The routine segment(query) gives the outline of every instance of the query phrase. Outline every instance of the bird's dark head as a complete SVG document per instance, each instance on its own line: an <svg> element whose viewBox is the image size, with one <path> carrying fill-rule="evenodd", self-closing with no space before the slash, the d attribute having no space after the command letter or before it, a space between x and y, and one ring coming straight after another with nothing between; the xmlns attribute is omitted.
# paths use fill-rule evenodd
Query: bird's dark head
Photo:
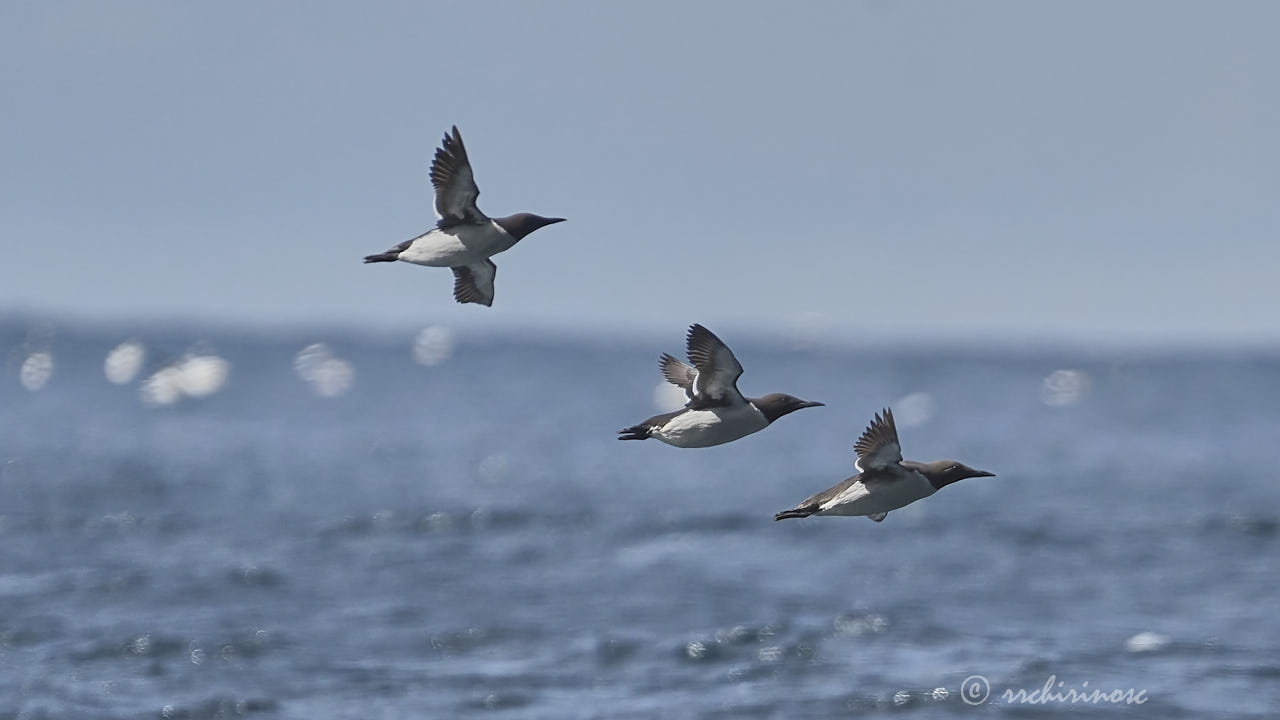
<svg viewBox="0 0 1280 720"><path fill-rule="evenodd" d="M757 399L753 399L752 403L762 412L770 423L782 416L803 408L824 406L824 403L804 400L790 395L779 393L771 393Z"/></svg>
<svg viewBox="0 0 1280 720"><path fill-rule="evenodd" d="M936 490L963 479L978 477L995 477L994 473L975 469L953 460L939 460L924 465L921 471L929 480Z"/></svg>
<svg viewBox="0 0 1280 720"><path fill-rule="evenodd" d="M518 213L513 215L493 219L500 227L517 240L521 239L542 227L556 223L563 222L566 218L549 218L530 213Z"/></svg>

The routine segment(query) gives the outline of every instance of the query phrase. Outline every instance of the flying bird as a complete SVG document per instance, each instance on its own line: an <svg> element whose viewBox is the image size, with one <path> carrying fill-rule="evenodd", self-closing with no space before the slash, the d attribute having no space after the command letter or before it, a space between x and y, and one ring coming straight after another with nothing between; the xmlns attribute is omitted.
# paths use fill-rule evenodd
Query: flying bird
<svg viewBox="0 0 1280 720"><path fill-rule="evenodd" d="M385 252L366 256L364 263L401 261L426 266L451 268L455 276L454 297L459 303L476 303L491 307L493 302L496 266L490 257L509 249L532 232L547 225L562 222L565 218L549 218L529 213L520 213L491 219L478 209L476 202L479 192L459 129L453 125L451 134L446 134L433 159L430 175L435 192L435 209L439 218L436 227L419 236L401 243Z"/></svg>
<svg viewBox="0 0 1280 720"><path fill-rule="evenodd" d="M953 460L941 460L925 463L903 460L896 428L891 410L887 408L881 414L877 414L855 444L857 474L830 488L807 498L793 509L777 513L774 520L823 515L866 516L877 522L883 521L889 512L930 496L947 485L963 479L975 477L994 477L993 473L974 469Z"/></svg>
<svg viewBox="0 0 1280 720"><path fill-rule="evenodd" d="M689 400L683 409L654 416L641 423L619 431L619 440L642 440L652 437L672 446L689 448L714 446L732 441L765 428L780 417L803 408L823 406L821 402L806 401L786 394L772 393L759 398L744 397L735 385L743 369L731 350L713 333L699 323L689 327L687 338L687 354L692 366L664 353L660 359L660 368L666 381L684 389Z"/></svg>

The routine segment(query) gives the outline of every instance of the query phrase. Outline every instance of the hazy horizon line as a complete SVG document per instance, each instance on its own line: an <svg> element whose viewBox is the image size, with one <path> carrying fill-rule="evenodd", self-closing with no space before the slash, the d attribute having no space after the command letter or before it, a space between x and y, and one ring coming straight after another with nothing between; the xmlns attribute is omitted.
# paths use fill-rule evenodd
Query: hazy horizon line
<svg viewBox="0 0 1280 720"><path fill-rule="evenodd" d="M378 321L353 318L318 319L314 318L213 316L201 313L96 315L92 313L46 310L30 307L0 306L0 326L51 326L89 334L115 333L127 335L145 331L172 333L194 330L201 332L234 335L340 335L388 340L398 336L411 336L425 327L444 326L468 339L525 339L646 342L673 351L683 346L686 325L670 326L641 322L611 327L599 322L519 318L508 319L486 318L471 324L448 320L438 313L414 323L398 319ZM891 331L883 328L807 325L794 321L773 321L763 328L732 320L713 322L692 317L689 322L704 322L730 342L810 348L873 349L945 347L951 349L1036 352L1059 351L1076 353L1155 352L1165 353L1280 352L1280 337L1177 336L1096 334L1002 331L974 332L957 329L925 332Z"/></svg>

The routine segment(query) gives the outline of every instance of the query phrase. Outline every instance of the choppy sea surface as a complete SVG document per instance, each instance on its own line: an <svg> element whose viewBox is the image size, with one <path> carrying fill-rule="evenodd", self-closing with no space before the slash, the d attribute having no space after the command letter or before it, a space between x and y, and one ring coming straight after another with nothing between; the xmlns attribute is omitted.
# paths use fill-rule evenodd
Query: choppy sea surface
<svg viewBox="0 0 1280 720"><path fill-rule="evenodd" d="M974 711L1019 717L1276 717L1280 706L1280 352L1079 351L1045 348L831 347L725 336L747 369L740 384L749 395L779 390L825 402L729 446L697 450L614 440L614 432L674 404L658 389L657 354L681 349L679 330L668 340L461 336L441 327L415 335L33 326L9 320L0 331L0 718L825 718L881 714L968 718ZM876 524L860 517L773 522L772 514L852 474L852 443L874 411L892 404L907 458L953 457L999 476L963 481ZM1124 699L1064 700L1066 691L1130 691Z"/></svg>

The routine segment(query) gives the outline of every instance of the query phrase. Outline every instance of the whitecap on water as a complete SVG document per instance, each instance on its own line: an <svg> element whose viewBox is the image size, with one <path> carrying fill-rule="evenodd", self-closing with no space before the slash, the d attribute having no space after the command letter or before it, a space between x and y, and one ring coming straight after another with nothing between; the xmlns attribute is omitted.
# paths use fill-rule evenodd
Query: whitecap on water
<svg viewBox="0 0 1280 720"><path fill-rule="evenodd" d="M1168 636L1153 632L1145 631L1132 636L1125 641L1126 650L1133 653L1154 652L1167 647L1171 640Z"/></svg>
<svg viewBox="0 0 1280 720"><path fill-rule="evenodd" d="M29 329L20 351L25 353L19 372L19 382L27 390L33 392L41 390L52 377L54 369L54 357L51 349L54 335L52 325L41 324Z"/></svg>
<svg viewBox="0 0 1280 720"><path fill-rule="evenodd" d="M307 382L311 381L318 366L331 356L331 350L323 343L315 343L302 348L295 356L293 367L298 377Z"/></svg>
<svg viewBox="0 0 1280 720"><path fill-rule="evenodd" d="M318 396L330 398L343 395L350 389L354 381L355 373L354 366L348 361L334 356L329 347L322 343L315 343L305 347L296 354L294 362L295 373L310 386L312 392Z"/></svg>
<svg viewBox="0 0 1280 720"><path fill-rule="evenodd" d="M1091 377L1083 371L1075 369L1059 369L1046 376L1042 382L1041 391L1041 399L1044 404L1051 407L1061 407L1077 404L1087 395L1091 388Z"/></svg>
<svg viewBox="0 0 1280 720"><path fill-rule="evenodd" d="M900 427L913 427L921 425L929 421L935 414L936 404L932 395L926 392L914 392L900 398L892 404L895 422Z"/></svg>
<svg viewBox="0 0 1280 720"><path fill-rule="evenodd" d="M836 633L841 635L856 636L871 633L880 633L888 628L888 619L882 615L871 613L869 614L842 614L833 621L833 628Z"/></svg>
<svg viewBox="0 0 1280 720"><path fill-rule="evenodd" d="M23 387L29 391L35 392L43 388L52 376L54 367L52 352L38 351L30 354L25 358L20 369L19 379Z"/></svg>
<svg viewBox="0 0 1280 720"><path fill-rule="evenodd" d="M147 378L140 386L139 393L143 402L152 406L165 406L177 403L183 396L180 377L180 372L175 366L169 366L158 371Z"/></svg>
<svg viewBox="0 0 1280 720"><path fill-rule="evenodd" d="M186 395L197 398L209 396L219 391L225 384L229 375L230 363L217 355L194 355L186 358L178 366L181 388Z"/></svg>
<svg viewBox="0 0 1280 720"><path fill-rule="evenodd" d="M757 652L757 658L764 663L775 663L779 661L783 658L784 652L783 648L779 646L767 646L760 648Z"/></svg>
<svg viewBox="0 0 1280 720"><path fill-rule="evenodd" d="M706 658L709 653L709 649L705 643L698 641L689 641L685 647L685 654L689 659L696 660L700 660Z"/></svg>
<svg viewBox="0 0 1280 720"><path fill-rule="evenodd" d="M653 387L652 399L654 407L661 411L669 411L681 407L688 401L688 397L682 388L665 381Z"/></svg>
<svg viewBox="0 0 1280 720"><path fill-rule="evenodd" d="M144 403L154 406L165 406L174 404L186 398L203 398L215 394L225 386L230 374L230 363L224 358L205 351L197 353L189 353L180 360L157 371L143 381L138 391Z"/></svg>
<svg viewBox="0 0 1280 720"><path fill-rule="evenodd" d="M430 326L420 331L415 338L413 346L413 355L415 362L425 366L436 366L442 364L450 358L455 346L454 334L449 328L441 326Z"/></svg>
<svg viewBox="0 0 1280 720"><path fill-rule="evenodd" d="M126 341L113 348L107 355L104 361L104 373L109 382L116 384L126 384L134 380L139 373L145 361L146 353L145 347L140 343L132 341Z"/></svg>

